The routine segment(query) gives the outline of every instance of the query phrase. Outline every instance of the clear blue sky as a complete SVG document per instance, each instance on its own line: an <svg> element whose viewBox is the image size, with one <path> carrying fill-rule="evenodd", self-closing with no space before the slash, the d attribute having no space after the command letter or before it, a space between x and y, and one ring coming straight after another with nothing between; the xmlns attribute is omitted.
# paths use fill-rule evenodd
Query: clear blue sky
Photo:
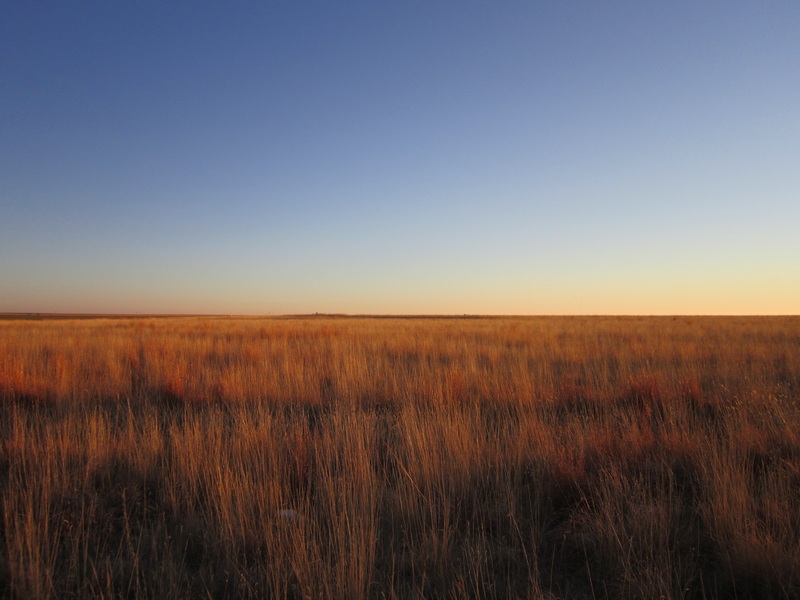
<svg viewBox="0 0 800 600"><path fill-rule="evenodd" d="M283 313L724 313L800 313L800 2L302 2L10 2L3 4L0 34L0 311Z"/></svg>

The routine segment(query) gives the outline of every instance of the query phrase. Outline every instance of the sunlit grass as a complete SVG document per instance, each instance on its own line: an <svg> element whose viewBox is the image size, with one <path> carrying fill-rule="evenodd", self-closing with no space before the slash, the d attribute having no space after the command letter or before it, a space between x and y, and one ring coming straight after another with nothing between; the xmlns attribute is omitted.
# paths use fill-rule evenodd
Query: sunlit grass
<svg viewBox="0 0 800 600"><path fill-rule="evenodd" d="M0 511L0 595L12 597L336 597L659 598L800 597L800 318L482 318L480 319L231 319L197 318L0 321Z"/></svg>

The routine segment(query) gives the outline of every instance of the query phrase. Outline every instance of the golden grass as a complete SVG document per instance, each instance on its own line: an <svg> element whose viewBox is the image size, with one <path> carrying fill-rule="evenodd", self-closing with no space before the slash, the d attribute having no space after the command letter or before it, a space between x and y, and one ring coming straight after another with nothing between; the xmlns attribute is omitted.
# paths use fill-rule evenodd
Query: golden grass
<svg viewBox="0 0 800 600"><path fill-rule="evenodd" d="M800 318L498 318L464 319L336 318L234 319L182 318L0 321L0 596L15 598L86 597L461 598L800 598Z"/></svg>

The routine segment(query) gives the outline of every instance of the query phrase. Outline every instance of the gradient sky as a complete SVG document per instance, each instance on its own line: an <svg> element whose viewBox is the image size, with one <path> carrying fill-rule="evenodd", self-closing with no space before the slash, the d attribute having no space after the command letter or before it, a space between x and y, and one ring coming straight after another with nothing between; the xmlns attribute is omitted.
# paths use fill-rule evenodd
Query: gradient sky
<svg viewBox="0 0 800 600"><path fill-rule="evenodd" d="M0 40L0 311L40 312L299 313L303 312L559 314L586 313L685 314L798 314L800 303L800 2L785 2L471 2L43 2L11 0L2 4Z"/></svg>

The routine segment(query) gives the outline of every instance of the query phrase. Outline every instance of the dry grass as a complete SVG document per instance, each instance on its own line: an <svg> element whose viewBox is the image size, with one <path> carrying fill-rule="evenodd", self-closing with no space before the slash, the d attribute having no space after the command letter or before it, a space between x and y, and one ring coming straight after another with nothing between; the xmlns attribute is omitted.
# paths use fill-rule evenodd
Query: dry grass
<svg viewBox="0 0 800 600"><path fill-rule="evenodd" d="M15 598L82 597L467 598L798 598L800 588L800 318L236 319L193 318L0 321L0 596Z"/></svg>

